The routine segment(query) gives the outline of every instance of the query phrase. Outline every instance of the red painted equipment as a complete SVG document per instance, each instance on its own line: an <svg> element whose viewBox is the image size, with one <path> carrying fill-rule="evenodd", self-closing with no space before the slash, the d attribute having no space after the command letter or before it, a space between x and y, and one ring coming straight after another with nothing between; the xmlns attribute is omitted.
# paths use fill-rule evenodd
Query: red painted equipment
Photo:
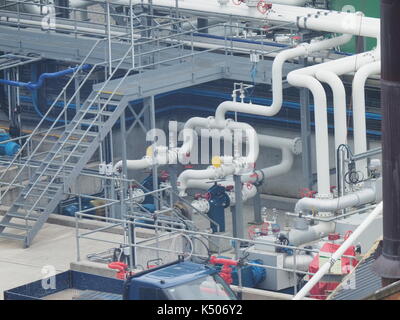
<svg viewBox="0 0 400 320"><path fill-rule="evenodd" d="M116 269L118 271L116 275L117 279L125 280L126 279L129 272L128 271L128 265L122 262L113 262L108 264L108 267L112 269Z"/></svg>
<svg viewBox="0 0 400 320"><path fill-rule="evenodd" d="M316 284L310 291L310 297L322 300L326 299L330 292L336 289L336 288L340 283L344 276L351 272L351 271L358 263L356 256L355 247L351 246L343 255L346 256L341 258L338 265L335 264L331 269L331 275L332 275L338 278L338 281L321 281ZM315 256L309 267L309 273L316 273L324 262L325 264L327 260L340 246L340 244L333 243L327 242L322 247L319 254ZM336 234L332 234L329 236L332 241L338 240Z"/></svg>
<svg viewBox="0 0 400 320"><path fill-rule="evenodd" d="M231 284L232 284L233 280L232 279L232 270L231 266L236 266L238 265L238 261L233 260L224 258L218 258L215 256L211 256L210 260L209 262L214 265L215 265L219 264L223 266L219 274L225 281L226 283Z"/></svg>
<svg viewBox="0 0 400 320"><path fill-rule="evenodd" d="M272 9L272 5L271 3L267 3L265 0L261 0L257 5L257 9L258 9L260 13L265 14L271 9Z"/></svg>

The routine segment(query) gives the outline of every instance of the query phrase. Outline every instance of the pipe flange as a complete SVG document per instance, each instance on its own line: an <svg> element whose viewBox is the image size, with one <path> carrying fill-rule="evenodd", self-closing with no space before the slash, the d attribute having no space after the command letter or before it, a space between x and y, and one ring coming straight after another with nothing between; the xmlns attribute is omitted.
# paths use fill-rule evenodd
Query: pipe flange
<svg viewBox="0 0 400 320"><path fill-rule="evenodd" d="M294 155L300 155L302 152L302 139L299 137L295 137L297 138L293 139L292 148L292 150L291 150Z"/></svg>

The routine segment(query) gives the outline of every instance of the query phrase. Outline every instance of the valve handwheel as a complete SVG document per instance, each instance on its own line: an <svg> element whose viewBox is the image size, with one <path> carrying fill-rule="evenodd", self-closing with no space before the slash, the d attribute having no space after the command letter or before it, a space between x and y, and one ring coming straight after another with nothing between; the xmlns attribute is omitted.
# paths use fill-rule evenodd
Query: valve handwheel
<svg viewBox="0 0 400 320"><path fill-rule="evenodd" d="M264 0L261 0L257 5L257 9L258 9L260 13L265 14L272 8L272 4L268 3Z"/></svg>
<svg viewBox="0 0 400 320"><path fill-rule="evenodd" d="M240 4L245 2L245 0L232 0L232 2L236 5L240 5Z"/></svg>

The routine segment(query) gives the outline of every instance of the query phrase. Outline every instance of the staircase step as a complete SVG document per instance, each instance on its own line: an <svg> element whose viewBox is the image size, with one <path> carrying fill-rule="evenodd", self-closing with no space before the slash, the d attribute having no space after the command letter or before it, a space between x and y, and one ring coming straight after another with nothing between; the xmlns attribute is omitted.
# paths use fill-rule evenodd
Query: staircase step
<svg viewBox="0 0 400 320"><path fill-rule="evenodd" d="M10 234L10 233L1 232L0 234L0 238L10 239L15 240L23 241L25 238L25 236L23 235Z"/></svg>
<svg viewBox="0 0 400 320"><path fill-rule="evenodd" d="M85 111L81 111L84 112L86 114L92 114L96 115L99 114L101 115L110 117L111 116L115 113L111 111L104 111L100 112L99 110L87 110Z"/></svg>
<svg viewBox="0 0 400 320"><path fill-rule="evenodd" d="M76 128L73 130L67 128L66 131L69 134L83 136L97 136L98 134L98 132L96 132L88 130L84 130ZM77 143L79 141L78 139Z"/></svg>
<svg viewBox="0 0 400 320"><path fill-rule="evenodd" d="M35 214L37 215L30 214L28 218L26 214L24 214L17 212L7 212L6 216L7 216L18 219L28 220L33 221L37 221L39 217L39 215Z"/></svg>
<svg viewBox="0 0 400 320"><path fill-rule="evenodd" d="M65 143L65 145L76 146L78 142L78 140L68 140L64 142L62 141L60 141L56 142L60 144ZM83 141L79 143L79 147L88 147L92 144L89 142L85 142Z"/></svg>
<svg viewBox="0 0 400 320"><path fill-rule="evenodd" d="M38 193L33 193L34 189L33 191L31 191L27 197L34 197L36 198L40 196L43 199L53 199L54 197L54 191L46 191L46 194L41 194L44 192ZM21 193L21 196L24 197L26 196L26 193ZM47 194L47 192L53 192L53 194Z"/></svg>
<svg viewBox="0 0 400 320"><path fill-rule="evenodd" d="M7 222L0 222L0 226L8 228L16 229L21 230L28 230L32 228L32 226L20 224L18 224Z"/></svg>
<svg viewBox="0 0 400 320"><path fill-rule="evenodd" d="M25 210L29 210L33 209L32 210L32 211L43 210L43 211L46 210L46 207L40 206L36 206L32 209L33 208L32 207L34 203L27 203L15 202L12 204L20 207L25 208L27 209Z"/></svg>
<svg viewBox="0 0 400 320"><path fill-rule="evenodd" d="M104 122L100 121L94 121L94 118L92 119L74 120L71 121L74 123L79 123L80 125L89 126L100 126L104 125Z"/></svg>
<svg viewBox="0 0 400 320"><path fill-rule="evenodd" d="M49 186L49 184L43 183L35 183L34 187L34 191L36 189L43 190L48 187L48 191L51 190L58 191L59 187L60 187L64 186L62 184L52 185ZM31 187L33 184L33 182L30 182L27 186L27 187Z"/></svg>
<svg viewBox="0 0 400 320"><path fill-rule="evenodd" d="M68 164L74 165L76 163L70 161L76 161L72 158L80 158L85 153L76 151L68 153L62 153L54 151L50 151L48 154L48 155L45 160L52 164L54 163L59 165L63 163L65 161L67 161L66 164L68 167ZM47 158L47 157L49 157L51 158ZM62 162L59 161L61 161L62 158ZM67 159L68 157L68 161Z"/></svg>
<svg viewBox="0 0 400 320"><path fill-rule="evenodd" d="M119 100L110 99L110 101L108 101L108 98L99 98L94 100L92 99L90 99L86 100L88 104L88 105L92 103L93 102L92 106L97 104L106 105L104 104L115 106L121 101Z"/></svg>

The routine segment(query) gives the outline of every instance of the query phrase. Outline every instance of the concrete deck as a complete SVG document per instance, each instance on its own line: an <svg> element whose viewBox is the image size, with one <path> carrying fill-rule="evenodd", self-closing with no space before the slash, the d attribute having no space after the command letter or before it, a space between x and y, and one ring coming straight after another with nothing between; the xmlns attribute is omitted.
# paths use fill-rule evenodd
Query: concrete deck
<svg viewBox="0 0 400 320"><path fill-rule="evenodd" d="M2 300L4 291L30 282L42 279L42 268L45 266L54 266L57 273L70 269L70 263L77 260L75 234L75 228L46 223L30 248L23 249L20 242L3 239L0 240L0 299ZM80 245L82 258L91 253L101 252L111 248L111 244L82 239ZM101 238L113 241L121 241L121 235L109 233L101 233Z"/></svg>

